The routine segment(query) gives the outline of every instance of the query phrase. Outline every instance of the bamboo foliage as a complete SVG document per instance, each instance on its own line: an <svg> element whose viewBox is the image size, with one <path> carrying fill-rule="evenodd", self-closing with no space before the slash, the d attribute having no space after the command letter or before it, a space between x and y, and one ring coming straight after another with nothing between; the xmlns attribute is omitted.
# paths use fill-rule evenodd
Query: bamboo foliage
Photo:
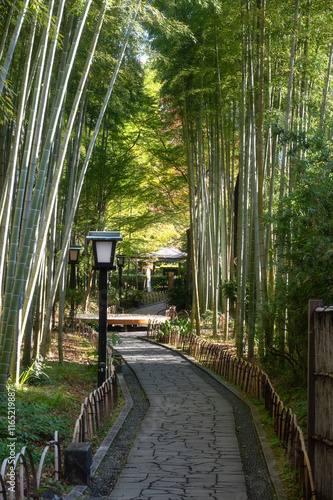
<svg viewBox="0 0 333 500"><path fill-rule="evenodd" d="M332 36L329 21L329 2L289 0L281 3L274 0L207 2L178 0L176 4L161 0L157 2L159 11L147 2L76 2L74 10L71 0L39 2L25 0L6 6L0 19L3 34L0 44L0 102L10 94L15 113L12 120L4 113L0 126L1 205L0 210L0 284L1 290L0 387L3 391L10 363L18 376L21 339L37 338L41 333L31 331L34 319L42 329L42 354L47 352L52 310L64 266L82 188L89 167L94 168L93 152L102 128L101 149L105 156L112 138L107 126L109 102L128 46L138 42L131 39L138 18L151 22L151 38L161 78L163 106L170 105L182 126L185 164L182 171L188 182L193 286L192 320L199 334L201 314L211 311L215 336L219 315L224 315L224 337L228 336L229 314L233 320L238 356L248 347L248 356L253 357L256 341L260 357L277 348L283 356L288 346L288 315L279 311L280 318L275 317L275 291L281 282L287 282L285 247L293 244L293 226L287 232L288 242L277 241L277 228L271 220L277 205L297 188L299 160L306 160L307 150L296 151L300 136L305 143L311 135L325 136L331 97L329 87L332 58ZM103 95L93 96L89 90L94 69L94 58L103 39L100 35L111 10L121 20L117 42L118 55L102 54L109 75Z"/></svg>
<svg viewBox="0 0 333 500"><path fill-rule="evenodd" d="M162 79L166 79L165 93L183 118L184 144L187 154L191 223L197 267L194 278L193 310L198 309L202 315L209 308L215 319L218 314L229 315L228 293L236 306L233 316L238 355L241 356L248 340L249 356L253 357L256 338L260 358L276 348L283 357L287 348L287 317L275 319L274 291L277 283L289 280L284 273L285 259L283 245L277 250L274 225L266 222L272 215L277 202L296 188L294 177L296 159L291 159L290 150L294 145L290 137L296 136L308 139L310 133L324 132L323 123L328 107L332 46L326 48L327 40L331 40L331 30L327 22L328 2L308 2L303 5L299 0L287 2L241 0L237 2L227 1L222 4L214 2L177 2L176 17L187 25L196 41L184 40L185 50L181 43L171 45L167 39L156 38L154 47L164 61L159 64ZM173 10L164 2L160 2L168 14ZM306 158L306 148L298 154L300 160ZM229 291L235 282L236 300ZM317 64L319 52L324 62L320 68ZM316 38L317 28L324 33L321 39ZM230 162L230 150L234 151L234 161ZM229 110L234 108L234 118Z"/></svg>
<svg viewBox="0 0 333 500"><path fill-rule="evenodd" d="M50 301L47 308L42 348L42 354L46 352L46 348L51 310L51 303L54 299L58 283L65 260L67 252L71 230L79 199L88 165L91 157L106 108L112 93L117 76L124 56L128 41L141 5L141 0L139 0L137 4L133 15L130 20L124 42L123 43L111 81L101 109L93 135L89 145L88 149L76 188L76 195L69 214L64 235L64 243L55 273L55 277L50 295Z"/></svg>
<svg viewBox="0 0 333 500"><path fill-rule="evenodd" d="M10 305L4 309L6 314L2 325L3 351L1 361L1 366L5 373L10 361L16 328L17 312L20 308L19 300L22 300L22 295L27 277L27 269L29 269L35 256L35 243L38 238L37 230L38 224L37 219L40 215L42 207L43 194L46 184L48 164L50 156L52 144L54 139L60 115L62 104L66 94L66 89L73 61L73 57L68 64L67 72L62 79L55 101L51 115L39 165L39 170L35 181L35 185L25 231L22 240L21 251L15 269L15 274L13 282L13 292L10 297ZM91 2L87 2L81 20L78 24L72 48L72 56L74 56L77 49L84 24ZM19 350L22 337L19 329L18 337L16 341ZM61 8L58 19L62 19L64 1L59 4ZM1 372L0 376L4 376Z"/></svg>
<svg viewBox="0 0 333 500"><path fill-rule="evenodd" d="M23 41L20 34L30 29L30 41L25 52L26 62L22 73L15 125L15 134L11 149L11 159L2 193L1 216L1 256L0 276L4 297L1 320L0 356L0 392L4 391L10 363L12 367L12 378L17 381L20 373L20 355L22 342L25 334L25 359L28 364L34 337L34 356L38 355L40 350L41 334L44 330L42 349L47 347L50 318L61 271L67 259L67 251L76 209L89 162L104 115L142 2L136 2L132 15L132 5L123 6L130 13L125 38L83 167L77 180L80 158L80 150L83 137L87 85L105 16L112 2L104 0L97 9L90 0L85 1L80 13L68 12L65 0L57 2L57 11L53 13L55 0L49 0L46 15L36 11L33 23L26 15L29 2L25 1L15 26L13 26L13 9L9 9L5 35L2 41L1 50L8 46L5 62L1 67L1 93L7 84L7 77L17 66L10 64L17 48ZM60 244L61 251L55 276L52 271L57 234L56 219L61 220L62 215L57 214L57 210L62 210L62 190L61 183L65 170L71 179L66 219L65 235ZM77 69L78 52L89 36L90 45L83 68L79 69L81 77L73 98L69 91L69 84L73 75L73 68ZM87 21L90 17L95 20L95 30L91 34ZM67 104L72 101L71 110L67 113ZM78 131L73 139L75 123Z"/></svg>
<svg viewBox="0 0 333 500"><path fill-rule="evenodd" d="M0 78L0 98L2 94L4 89L4 88L8 72L13 56L15 49L21 30L30 0L25 0L23 5L22 10L18 17L15 29L12 35L11 41L3 64L1 73ZM6 40L7 32L7 26L2 39L2 46L4 46ZM8 24L10 21L10 19L13 13L13 9L12 8L9 15Z"/></svg>

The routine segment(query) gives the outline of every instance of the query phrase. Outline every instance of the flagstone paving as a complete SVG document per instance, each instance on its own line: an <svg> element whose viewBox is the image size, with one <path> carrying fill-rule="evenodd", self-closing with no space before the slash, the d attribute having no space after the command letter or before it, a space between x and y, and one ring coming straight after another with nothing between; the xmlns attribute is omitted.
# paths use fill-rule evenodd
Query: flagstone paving
<svg viewBox="0 0 333 500"><path fill-rule="evenodd" d="M114 489L108 497L111 500L131 499L172 500L184 499L203 500L209 499L244 500L250 497L247 490L240 449L235 426L235 420L232 405L191 368L191 364L179 355L156 344L146 343L136 335L127 334L123 336L123 343L116 348L136 374L150 402L150 406L143 424L128 457L127 463ZM274 498L274 494L257 497L260 498ZM259 491L263 486L258 484Z"/></svg>

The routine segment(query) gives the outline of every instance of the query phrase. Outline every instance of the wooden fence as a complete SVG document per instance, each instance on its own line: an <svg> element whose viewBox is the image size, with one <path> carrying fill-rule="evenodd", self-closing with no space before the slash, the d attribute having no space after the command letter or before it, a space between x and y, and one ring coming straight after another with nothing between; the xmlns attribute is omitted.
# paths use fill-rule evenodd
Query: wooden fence
<svg viewBox="0 0 333 500"><path fill-rule="evenodd" d="M168 293L165 291L155 291L151 292L143 293L142 299L140 301L142 305L148 305L162 301L166 300L168 297Z"/></svg>
<svg viewBox="0 0 333 500"><path fill-rule="evenodd" d="M322 301L315 301L311 300L309 304L309 360L308 403L308 443L309 455L313 471L317 493L319 499L331 499L333 495L333 433L332 426L333 402L333 307L322 307Z"/></svg>
<svg viewBox="0 0 333 500"><path fill-rule="evenodd" d="M83 442L93 438L95 434L100 428L103 421L108 417L110 413L115 407L118 401L118 384L113 361L112 350L108 348L107 378L103 385L91 393L85 400L81 407L81 412L76 422L72 442ZM97 348L98 340L98 333L89 325L80 323L78 330L78 335L87 339L93 345Z"/></svg>
<svg viewBox="0 0 333 500"><path fill-rule="evenodd" d="M96 348L97 348L98 344L98 332L94 330L95 329L91 326L84 323L85 322L78 321L76 328L77 330L77 335L86 339Z"/></svg>
<svg viewBox="0 0 333 500"><path fill-rule="evenodd" d="M35 465L31 451L27 446L23 447L20 452L15 455L5 459L2 463L0 471L0 500L14 499L18 500L29 499L37 499L39 489L41 485L42 471L47 453L54 447L54 476L55 480L60 480L61 462L61 453L58 435L58 431L56 431L53 441L47 443L42 453L38 467Z"/></svg>
<svg viewBox="0 0 333 500"><path fill-rule="evenodd" d="M311 467L302 431L297 424L296 416L292 413L290 408L285 407L277 394L266 373L243 359L235 357L223 349L220 344L206 341L192 333L182 331L177 327L169 327L167 332L162 331L159 324L151 323L148 327L148 336L170 344L183 351L195 359L200 363L240 388L249 396L264 400L265 406L274 422L274 428L286 451L288 461L293 465L302 489L303 499L316 499L315 489Z"/></svg>

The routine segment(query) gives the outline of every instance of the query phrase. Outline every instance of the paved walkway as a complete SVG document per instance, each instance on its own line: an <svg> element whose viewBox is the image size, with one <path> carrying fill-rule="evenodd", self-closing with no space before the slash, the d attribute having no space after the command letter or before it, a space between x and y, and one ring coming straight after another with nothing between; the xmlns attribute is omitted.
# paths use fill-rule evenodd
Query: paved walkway
<svg viewBox="0 0 333 500"><path fill-rule="evenodd" d="M148 305L144 305L138 308L131 309L126 311L126 313L134 314L153 315L161 315L165 316L166 310L168 307L167 301L166 300L156 303Z"/></svg>
<svg viewBox="0 0 333 500"><path fill-rule="evenodd" d="M244 500L248 498L235 426L233 410L229 403L198 375L194 373L189 362L176 354L159 346L137 339L137 333L132 336L128 334L124 335L123 342L117 349L136 374L150 402L150 407L142 427L129 455L127 463L114 489L108 499L113 500L129 499L174 500L182 499L203 500L213 499L220 500Z"/></svg>

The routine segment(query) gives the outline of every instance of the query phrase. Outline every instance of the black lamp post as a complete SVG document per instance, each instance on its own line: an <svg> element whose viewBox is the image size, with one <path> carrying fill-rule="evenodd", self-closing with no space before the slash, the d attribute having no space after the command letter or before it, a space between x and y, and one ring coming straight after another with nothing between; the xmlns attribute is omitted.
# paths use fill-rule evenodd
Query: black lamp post
<svg viewBox="0 0 333 500"><path fill-rule="evenodd" d="M79 255L82 248L81 246L70 246L69 249L69 263L71 266L70 284L70 288L73 292L74 291L76 287L75 270L75 265L78 264L79 260ZM74 299L72 296L71 303L71 316L72 324L74 324Z"/></svg>
<svg viewBox="0 0 333 500"><path fill-rule="evenodd" d="M99 337L98 360L98 387L102 385L106 378L106 366L107 344L107 308L108 304L107 293L107 274L108 270L116 270L115 263L116 245L118 241L123 241L119 231L91 231L85 239L93 241L93 251L95 263L94 269L99 270L100 272L99 287Z"/></svg>
<svg viewBox="0 0 333 500"><path fill-rule="evenodd" d="M117 255L117 264L119 271L119 307L121 307L121 299L122 281L122 273L125 262L126 256L124 255Z"/></svg>

